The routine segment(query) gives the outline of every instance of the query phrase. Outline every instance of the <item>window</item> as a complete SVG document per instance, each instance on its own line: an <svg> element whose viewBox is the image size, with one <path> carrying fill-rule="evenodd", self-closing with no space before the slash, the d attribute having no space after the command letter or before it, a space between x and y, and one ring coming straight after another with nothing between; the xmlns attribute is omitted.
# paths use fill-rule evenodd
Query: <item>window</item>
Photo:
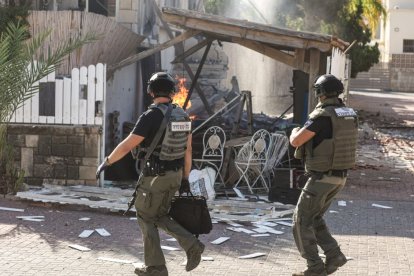
<svg viewBox="0 0 414 276"><path fill-rule="evenodd" d="M414 53L414 39L404 39L403 42L403 53Z"/></svg>
<svg viewBox="0 0 414 276"><path fill-rule="evenodd" d="M91 12L99 14L106 16L115 16L116 2L116 0L89 0L88 2L89 8L89 12Z"/></svg>

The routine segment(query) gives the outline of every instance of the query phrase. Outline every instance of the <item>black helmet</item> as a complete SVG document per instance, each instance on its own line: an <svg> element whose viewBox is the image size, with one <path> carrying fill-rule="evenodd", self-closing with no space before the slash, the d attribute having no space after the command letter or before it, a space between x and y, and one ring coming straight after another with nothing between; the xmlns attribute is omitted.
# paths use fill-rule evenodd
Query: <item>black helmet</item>
<svg viewBox="0 0 414 276"><path fill-rule="evenodd" d="M344 87L341 81L333 75L328 74L318 77L315 82L313 86L316 98L317 97L321 96L332 97L336 97L342 93L343 93L344 89Z"/></svg>
<svg viewBox="0 0 414 276"><path fill-rule="evenodd" d="M173 77L169 74L164 72L158 72L153 74L148 82L147 91L148 95L151 91L153 93L155 98L158 97L169 97L171 93L175 93L175 81Z"/></svg>

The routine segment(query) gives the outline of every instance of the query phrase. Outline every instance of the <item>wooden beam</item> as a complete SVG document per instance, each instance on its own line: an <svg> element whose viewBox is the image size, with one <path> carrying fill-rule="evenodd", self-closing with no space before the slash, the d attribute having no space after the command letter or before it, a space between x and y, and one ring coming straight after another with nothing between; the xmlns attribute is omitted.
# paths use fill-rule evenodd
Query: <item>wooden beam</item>
<svg viewBox="0 0 414 276"><path fill-rule="evenodd" d="M238 20L202 13L165 7L163 10L163 18L168 22L186 28L194 29L231 37L245 39L267 43L273 45L287 46L295 48L306 49L316 48L322 51L329 51L331 48L331 36L317 34L305 32L300 32L272 27L267 25L259 24L242 20Z"/></svg>
<svg viewBox="0 0 414 276"><path fill-rule="evenodd" d="M192 80L191 86L187 95L185 102L183 106L183 109L186 110L188 103L191 97L193 91L196 85L201 72L203 66L207 57L212 44L212 42L210 41L207 46L205 50L194 77ZM213 111L210 109L209 115L213 115ZM206 98L207 106L209 106L207 100Z"/></svg>
<svg viewBox="0 0 414 276"><path fill-rule="evenodd" d="M173 64L176 63L180 63L184 61L185 58L193 54L204 47L210 43L215 39L213 38L207 38L195 45L183 53L179 55L178 54L175 58L171 63Z"/></svg>
<svg viewBox="0 0 414 276"><path fill-rule="evenodd" d="M305 63L305 54L306 50L302 49L295 49L295 60L296 64L295 68L296 68L306 73L309 73L309 64L307 63Z"/></svg>
<svg viewBox="0 0 414 276"><path fill-rule="evenodd" d="M317 49L310 49L310 62L309 79L309 83L308 106L308 114L312 112L317 104L317 100L313 92L313 84L317 76L320 75L320 51Z"/></svg>
<svg viewBox="0 0 414 276"><path fill-rule="evenodd" d="M142 59L152 55L165 49L175 45L183 41L200 33L202 32L194 30L189 30L174 38L161 44L157 47L147 50L137 54L135 54L123 60L118 63L114 64L107 70L112 71L113 71L136 62Z"/></svg>

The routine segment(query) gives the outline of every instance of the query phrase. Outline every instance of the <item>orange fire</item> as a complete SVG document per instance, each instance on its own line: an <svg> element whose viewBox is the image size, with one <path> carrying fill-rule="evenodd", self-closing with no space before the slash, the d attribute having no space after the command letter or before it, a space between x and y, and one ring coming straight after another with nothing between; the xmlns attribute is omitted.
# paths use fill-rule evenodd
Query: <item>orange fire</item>
<svg viewBox="0 0 414 276"><path fill-rule="evenodd" d="M185 83L186 79L184 78L177 78L179 77L175 78L178 80L177 88L177 92L174 96L173 99L173 103L178 104L182 108L186 100L189 90L185 87ZM191 101L189 101L186 108L187 109L191 107Z"/></svg>

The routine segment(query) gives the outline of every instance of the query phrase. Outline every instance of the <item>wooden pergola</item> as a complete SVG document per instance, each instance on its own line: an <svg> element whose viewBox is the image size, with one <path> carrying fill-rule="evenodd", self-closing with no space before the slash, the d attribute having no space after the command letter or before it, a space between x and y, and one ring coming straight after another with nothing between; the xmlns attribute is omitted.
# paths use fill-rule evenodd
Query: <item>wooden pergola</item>
<svg viewBox="0 0 414 276"><path fill-rule="evenodd" d="M171 39L155 48L133 55L109 68L109 70L115 70L140 60L157 52L172 46L176 47L178 53L173 62L183 62L184 67L192 80L192 84L187 101L191 96L192 90L196 89L208 113L212 116L212 111L202 91L197 84L197 80L213 40L236 43L297 69L309 74L309 91L311 91L313 81L317 76L325 73L327 56L334 47L344 51L350 44L333 36L306 32L302 32L279 28L247 21L234 19L188 10L164 7L161 12L154 3L154 7ZM186 57L203 48L206 47L203 57L195 75L185 61ZM194 36L202 36L206 39L184 52L182 42ZM186 31L175 37L167 23L177 26ZM312 110L316 103L313 97L308 97L308 111Z"/></svg>

